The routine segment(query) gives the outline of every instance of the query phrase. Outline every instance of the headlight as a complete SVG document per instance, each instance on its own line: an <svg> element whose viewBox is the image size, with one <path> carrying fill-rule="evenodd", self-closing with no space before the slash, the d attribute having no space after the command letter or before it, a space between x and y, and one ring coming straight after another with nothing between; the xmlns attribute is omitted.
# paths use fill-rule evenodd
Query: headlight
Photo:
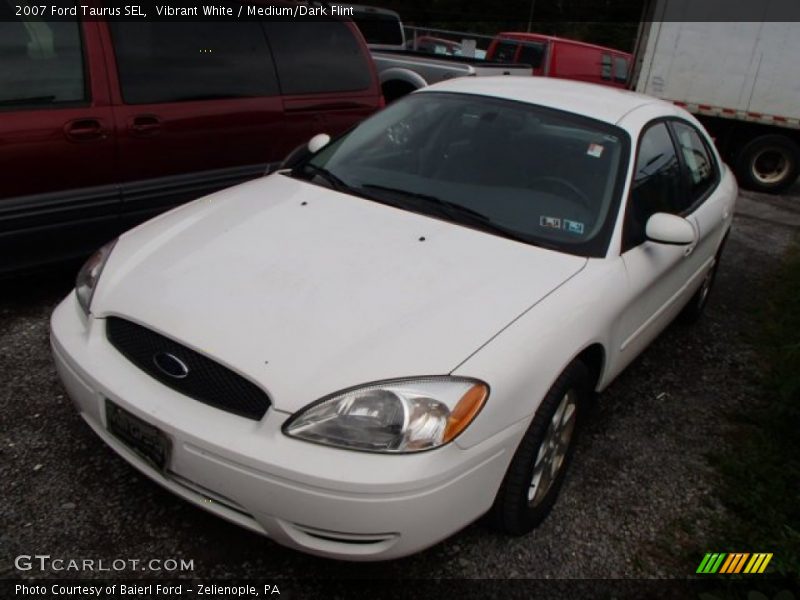
<svg viewBox="0 0 800 600"><path fill-rule="evenodd" d="M295 414L284 426L283 431L290 436L317 443L349 449L387 453L406 453L427 450L450 442L470 424L485 403L489 390L486 384L472 379L440 376L387 381L345 391L316 402Z"/></svg>
<svg viewBox="0 0 800 600"><path fill-rule="evenodd" d="M84 312L88 315L93 294L105 264L108 259L117 240L113 240L102 247L98 250L88 259L79 272L76 279L76 294L79 303Z"/></svg>

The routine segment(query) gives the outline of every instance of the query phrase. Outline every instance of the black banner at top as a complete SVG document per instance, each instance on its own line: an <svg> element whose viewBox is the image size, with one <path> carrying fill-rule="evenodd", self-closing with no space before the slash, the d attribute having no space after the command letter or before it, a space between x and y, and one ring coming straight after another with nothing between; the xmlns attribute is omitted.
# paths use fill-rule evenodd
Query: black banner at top
<svg viewBox="0 0 800 600"><path fill-rule="evenodd" d="M800 0L509 0L505 2L489 2L482 0L379 0L368 2L371 6L396 12L405 24L425 26L462 23L466 25L472 23L485 27L490 24L583 22L600 23L635 23L640 21L767 22L800 22ZM261 19L316 19L365 17L363 10L347 2L248 0L75 0L0 0L0 21L23 19L57 20L74 18L137 21L193 21L197 20L230 21ZM375 11L369 18L381 19L381 11Z"/></svg>

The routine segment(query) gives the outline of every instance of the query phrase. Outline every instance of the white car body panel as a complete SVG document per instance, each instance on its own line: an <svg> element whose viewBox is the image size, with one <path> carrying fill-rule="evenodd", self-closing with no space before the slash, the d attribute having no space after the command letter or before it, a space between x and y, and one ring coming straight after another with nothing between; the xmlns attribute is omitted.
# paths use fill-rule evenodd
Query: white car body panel
<svg viewBox="0 0 800 600"><path fill-rule="evenodd" d="M52 318L52 344L58 372L82 416L105 442L146 475L191 502L286 545L320 555L357 560L391 559L416 552L450 535L488 511L512 457L543 397L568 364L587 349L599 358L595 388L602 391L670 321L701 284L731 224L737 184L721 160L721 179L711 196L686 217L697 231L696 243L678 247L649 241L625 251L622 245L622 225L639 132L656 118L679 118L696 123L684 110L648 97L604 87L552 79L504 78L454 81L424 89L493 96L563 109L618 125L631 135L632 149L614 232L604 257L586 258L539 248L452 223L374 203L279 174L233 188L172 211L120 237L96 289L88 320L71 294L57 309ZM394 456L337 449L290 438L280 431L291 413L345 388L387 378L451 374L480 379L491 387L484 409L453 443L426 452ZM204 404L164 386L132 365L106 339L104 317L120 315L187 345L238 372L265 390L274 404L260 421L244 419ZM173 442L173 454L167 471L157 472L106 431L105 398L165 432Z"/></svg>
<svg viewBox="0 0 800 600"><path fill-rule="evenodd" d="M585 266L586 259L523 244L274 174L263 179L221 192L147 226L121 236L93 302L94 316L118 315L140 323L204 353L262 386L278 410L294 412L323 396L354 385L395 377L400 373L417 375L446 374L508 323Z"/></svg>

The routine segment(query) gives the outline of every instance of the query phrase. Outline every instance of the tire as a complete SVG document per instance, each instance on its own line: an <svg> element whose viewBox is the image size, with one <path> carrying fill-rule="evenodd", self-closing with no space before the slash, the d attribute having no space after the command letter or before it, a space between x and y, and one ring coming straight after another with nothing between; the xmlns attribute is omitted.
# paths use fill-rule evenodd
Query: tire
<svg viewBox="0 0 800 600"><path fill-rule="evenodd" d="M715 255L713 264L707 273L701 285L686 305L682 310L678 318L680 322L689 325L696 323L704 313L709 297L715 281L722 254L727 238L727 233Z"/></svg>
<svg viewBox="0 0 800 600"><path fill-rule="evenodd" d="M590 392L590 378L588 369L580 361L575 361L566 368L546 394L513 457L490 512L490 517L495 528L504 533L517 536L526 534L539 525L551 511L559 492L574 450L574 443L583 420ZM551 450L548 454L544 446L553 439L551 435L554 418L562 423L571 422L571 431L563 451ZM548 464L548 455L554 459L549 465L556 465L554 475L547 484L544 477L554 469L543 468ZM561 411L566 402L566 408L572 407L572 418L565 421L566 411Z"/></svg>
<svg viewBox="0 0 800 600"><path fill-rule="evenodd" d="M382 84L382 92L387 105L404 96L418 89L411 84L403 81L395 80L391 80Z"/></svg>
<svg viewBox="0 0 800 600"><path fill-rule="evenodd" d="M769 193L780 193L789 188L797 178L800 165L800 150L795 142L785 136L772 134L758 137L745 144L737 155L736 166L736 171L740 184L747 189Z"/></svg>

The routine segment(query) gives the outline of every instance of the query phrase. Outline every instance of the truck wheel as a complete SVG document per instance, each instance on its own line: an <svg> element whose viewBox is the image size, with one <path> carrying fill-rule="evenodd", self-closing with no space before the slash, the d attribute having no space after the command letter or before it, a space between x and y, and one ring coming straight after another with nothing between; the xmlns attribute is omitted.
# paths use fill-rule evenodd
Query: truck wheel
<svg viewBox="0 0 800 600"><path fill-rule="evenodd" d="M403 81L391 80L382 84L382 90L385 101L388 104L416 90L416 88L412 85Z"/></svg>
<svg viewBox="0 0 800 600"><path fill-rule="evenodd" d="M583 419L590 390L589 372L582 362L576 361L568 366L549 390L538 409L510 464L491 511L491 517L495 528L504 533L517 536L530 532L549 514L557 497L574 450L574 442Z"/></svg>
<svg viewBox="0 0 800 600"><path fill-rule="evenodd" d="M741 186L752 190L770 193L779 193L789 188L797 178L800 159L800 148L790 139L781 135L765 135L756 138L747 143L738 154L737 167L737 173Z"/></svg>

